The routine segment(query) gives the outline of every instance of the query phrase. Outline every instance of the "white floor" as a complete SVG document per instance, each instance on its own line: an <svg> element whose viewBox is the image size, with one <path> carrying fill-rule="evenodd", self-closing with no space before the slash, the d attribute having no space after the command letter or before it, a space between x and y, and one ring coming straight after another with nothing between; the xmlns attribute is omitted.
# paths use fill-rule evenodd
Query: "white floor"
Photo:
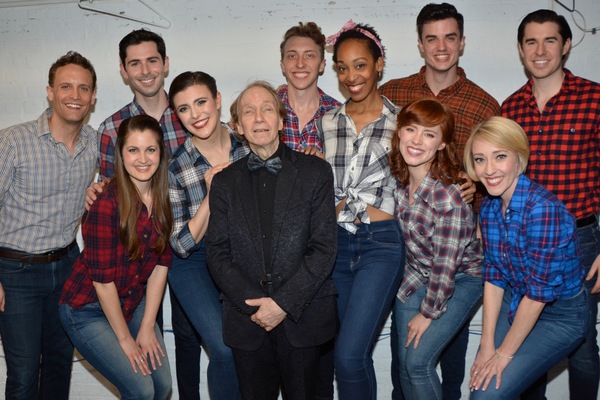
<svg viewBox="0 0 600 400"><path fill-rule="evenodd" d="M114 399L118 397L117 391L84 360L77 353L74 362L71 389L71 399L78 400L95 400ZM378 400L388 400L391 396L389 336L389 321L388 321L375 348L374 359L378 382ZM562 363L551 371L551 378L546 395L548 400L568 400L567 374L565 370L566 363ZM481 315L477 314L471 325L471 332L467 357L467 369L472 363L479 343L480 325ZM204 352L201 360L202 381L200 391L202 399L209 400L206 385L206 374L207 360ZM172 333L166 326L165 338L169 359L174 360L174 342ZM0 398L3 398L5 381L6 367L4 362L0 360ZM465 379L462 390L464 399L468 399L468 379ZM173 399L178 399L175 376L173 376L174 388ZM170 315L165 315L165 320L170 321ZM3 353L0 347L0 357L3 358ZM174 373L174 364L172 363L173 375Z"/></svg>

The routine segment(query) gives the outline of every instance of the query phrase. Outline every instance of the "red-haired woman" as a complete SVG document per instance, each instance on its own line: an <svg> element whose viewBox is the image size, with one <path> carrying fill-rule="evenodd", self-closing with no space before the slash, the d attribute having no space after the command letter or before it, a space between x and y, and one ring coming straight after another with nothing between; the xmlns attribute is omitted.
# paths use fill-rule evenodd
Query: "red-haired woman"
<svg viewBox="0 0 600 400"><path fill-rule="evenodd" d="M481 275L483 256L481 244L476 235L476 221L473 209L460 198L459 162L455 152L453 115L449 109L434 99L421 99L402 109L397 118L397 131L392 140L392 150L390 154L390 170L399 182L396 191L396 216L403 233L406 247L406 259L404 275L394 307L395 321L398 331L401 386L405 399L442 399L441 384L435 368L442 351L476 310L482 295L482 280Z"/></svg>

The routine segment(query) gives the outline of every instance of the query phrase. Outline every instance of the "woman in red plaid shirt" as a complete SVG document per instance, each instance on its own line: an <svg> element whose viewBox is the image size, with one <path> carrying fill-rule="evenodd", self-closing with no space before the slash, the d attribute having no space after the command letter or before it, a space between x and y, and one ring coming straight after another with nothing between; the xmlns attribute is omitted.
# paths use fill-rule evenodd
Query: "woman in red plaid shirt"
<svg viewBox="0 0 600 400"><path fill-rule="evenodd" d="M171 263L171 251L168 242L172 224L172 216L168 193L168 156L165 150L162 130L156 119L143 115L125 120L119 127L115 151L115 176L96 200L85 217L82 229L85 247L64 287L60 303L60 316L64 327L76 348L101 374L117 387L122 399L166 399L171 391L171 374L163 339L156 323L156 317L166 284L167 270Z"/></svg>
<svg viewBox="0 0 600 400"><path fill-rule="evenodd" d="M429 400L442 398L442 385L435 369L442 352L471 317L479 305L482 294L481 274L483 261L483 250L476 233L476 220L472 207L463 201L460 190L460 165L456 150L454 119L451 109L434 99L420 99L403 108L398 116L398 129L392 140L392 149L390 153L390 170L399 182L395 192L396 208L395 213L406 243L406 259L404 276L398 291L393 313L398 331L398 349L401 388L405 398Z"/></svg>

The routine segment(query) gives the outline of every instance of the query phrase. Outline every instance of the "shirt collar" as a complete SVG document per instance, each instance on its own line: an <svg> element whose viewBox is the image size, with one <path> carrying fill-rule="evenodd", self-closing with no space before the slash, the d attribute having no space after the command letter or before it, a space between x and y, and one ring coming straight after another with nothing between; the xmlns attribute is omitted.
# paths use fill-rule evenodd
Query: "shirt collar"
<svg viewBox="0 0 600 400"><path fill-rule="evenodd" d="M432 179L431 175L429 172L424 178L419 186L415 192L415 195L421 198L425 203L429 203L437 180Z"/></svg>
<svg viewBox="0 0 600 400"><path fill-rule="evenodd" d="M384 105L382 111L381 116L395 122L397 114L400 112L400 107L396 106L388 99L385 96L381 95L382 100ZM337 108L334 113L334 117L338 117L340 115L347 115L346 111L346 106L350 99L347 99L343 104L343 105Z"/></svg>
<svg viewBox="0 0 600 400"><path fill-rule="evenodd" d="M289 93L287 84L283 84L278 91L278 95L280 99L283 103L285 107L288 112L294 112L289 102ZM319 110L323 113L327 111L324 102L325 93L318 87L317 87L319 98Z"/></svg>
<svg viewBox="0 0 600 400"><path fill-rule="evenodd" d="M133 100L131 104L131 108L137 112L137 115L141 115L142 114L146 115L147 114L141 105L139 104L134 96ZM163 116L169 109L170 111L170 103L168 103L168 104L164 111L163 112ZM164 89L163 92L167 99L168 102L169 100L168 95ZM132 115L136 115L135 113L132 113Z"/></svg>
<svg viewBox="0 0 600 400"><path fill-rule="evenodd" d="M457 93L467 80L466 74L463 68L457 66L457 74L458 78L456 82L444 89L439 92L438 96L445 96L450 94ZM428 91L432 93L432 92L428 84L427 84L425 76L426 67L424 64L421 68L417 76L418 84L424 88Z"/></svg>
<svg viewBox="0 0 600 400"><path fill-rule="evenodd" d="M531 185L531 180L523 174L521 174L518 179L516 187L509 204L507 208L507 213L510 209L510 213L514 213L523 214L525 211L526 205L529 195L529 189ZM498 200L498 206L501 207L502 201L499 197Z"/></svg>
<svg viewBox="0 0 600 400"><path fill-rule="evenodd" d="M565 75L561 87L559 91L556 95L552 97L548 103L551 103L553 98L557 95L564 93L573 93L577 92L578 88L575 77L567 68L563 68ZM537 103L534 96L533 91L533 78L530 78L525 86L524 91L526 96L525 100L529 102L531 106L537 109Z"/></svg>

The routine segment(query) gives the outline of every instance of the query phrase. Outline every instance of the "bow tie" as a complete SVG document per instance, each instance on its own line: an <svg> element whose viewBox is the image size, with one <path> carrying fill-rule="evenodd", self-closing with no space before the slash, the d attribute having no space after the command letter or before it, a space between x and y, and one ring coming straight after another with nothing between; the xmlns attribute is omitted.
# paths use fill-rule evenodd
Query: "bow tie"
<svg viewBox="0 0 600 400"><path fill-rule="evenodd" d="M282 167L282 163L280 157L274 157L267 160L262 160L260 157L253 153L252 152L249 156L247 164L250 171L256 171L264 167L267 171L273 175L277 175L279 171L280 171Z"/></svg>

